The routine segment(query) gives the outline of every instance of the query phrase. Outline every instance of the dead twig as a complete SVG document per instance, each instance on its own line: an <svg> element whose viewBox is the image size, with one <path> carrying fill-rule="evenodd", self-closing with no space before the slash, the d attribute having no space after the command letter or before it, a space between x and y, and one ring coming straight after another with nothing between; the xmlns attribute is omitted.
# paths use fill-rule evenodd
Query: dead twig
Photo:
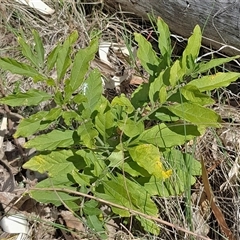
<svg viewBox="0 0 240 240"><path fill-rule="evenodd" d="M132 214L134 215L138 215L150 220L157 222L157 223L169 226L177 230L181 231L198 238L199 239L207 240L211 240L210 238L202 236L198 234L171 223L163 220L156 217L151 216L141 212L131 209L128 208L118 204L110 202L100 198L87 194L76 191L63 188L36 188L34 187L29 190L44 191L54 191L56 194L56 191L60 192L64 192L87 198L96 200L97 201L108 205L114 207L124 210L128 211Z"/></svg>

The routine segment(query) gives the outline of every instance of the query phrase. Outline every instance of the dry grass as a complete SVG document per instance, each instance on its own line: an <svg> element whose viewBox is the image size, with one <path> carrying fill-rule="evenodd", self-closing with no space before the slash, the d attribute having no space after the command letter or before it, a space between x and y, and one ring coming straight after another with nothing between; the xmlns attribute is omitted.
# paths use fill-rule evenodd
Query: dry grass
<svg viewBox="0 0 240 240"><path fill-rule="evenodd" d="M33 38L31 32L32 29L36 29L44 41L44 45L47 53L52 50L56 43L62 40L74 30L78 31L80 36L76 48L80 48L87 45L90 38L90 34L96 33L101 35L101 39L106 41L122 43L132 40L134 30L143 34L148 35L150 27L149 23L144 22L135 16L128 13L117 12L101 4L80 4L79 1L70 0L60 1L45 1L48 5L56 10L56 13L51 16L43 16L34 10L10 0L0 0L0 22L2 21L0 28L0 56L7 56L19 59L19 55L16 38L19 34L23 34L30 43ZM234 122L228 121L224 124L225 129L231 129L232 133L227 136L223 135L224 128L217 131L210 129L200 138L196 141L195 152L196 157L202 156L206 164L213 193L216 198L216 202L222 211L229 227L236 235L240 235L239 184L239 177L237 171L235 177L230 178L229 174L238 160L240 146L238 133L240 118L240 113L238 123L235 118ZM192 212L191 227L189 224L189 219L186 219L186 200L184 195L170 198L156 198L155 200L159 207L160 216L162 219L171 223L196 232L204 236L208 235L212 239L225 239L221 235L221 231L211 210L209 204L204 196L201 178L199 178L197 183L192 190ZM190 239L190 237L175 229L163 225L160 235L157 237L146 235L135 228L134 233L127 233L126 228L118 228L126 233L118 239L132 239L132 234L138 235L140 239ZM6 93L13 92L19 83L19 78L12 75L5 75L1 72L2 78L7 80L4 83ZM219 98L219 103L223 105L222 99L232 101L239 104L239 98L238 91L234 92L224 89ZM34 86L29 81L25 80L19 87L24 90L34 87L45 88L40 85ZM55 237L52 239L64 239L64 237L56 236L55 232ZM47 239L38 235L38 239ZM240 111L236 107L235 112Z"/></svg>

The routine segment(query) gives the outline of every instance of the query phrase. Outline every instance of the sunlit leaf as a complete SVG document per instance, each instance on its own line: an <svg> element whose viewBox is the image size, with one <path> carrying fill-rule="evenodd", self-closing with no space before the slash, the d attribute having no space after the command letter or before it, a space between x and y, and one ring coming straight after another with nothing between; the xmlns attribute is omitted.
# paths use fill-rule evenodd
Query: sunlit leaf
<svg viewBox="0 0 240 240"><path fill-rule="evenodd" d="M111 105L114 106L118 105L123 107L124 110L128 113L132 113L134 110L134 108L129 99L123 94L121 94L121 96L116 97L112 100Z"/></svg>
<svg viewBox="0 0 240 240"><path fill-rule="evenodd" d="M144 126L143 122L139 121L140 122L136 122L130 119L125 120L127 121L123 120L122 120L118 122L118 126L122 132L123 131L128 137L134 137L140 134L144 131Z"/></svg>
<svg viewBox="0 0 240 240"><path fill-rule="evenodd" d="M176 115L185 120L193 124L202 125L206 126L219 127L221 126L220 122L221 122L220 116L214 111L197 104L193 103L181 103L183 104L179 104L172 106L167 107L168 109Z"/></svg>
<svg viewBox="0 0 240 240"><path fill-rule="evenodd" d="M15 138L22 136L23 137L28 137L32 135L37 132L40 128L41 126L41 122L44 117L48 115L48 112L46 111L41 111L37 113L32 115L28 118L24 119L21 120L17 128L17 130L14 135Z"/></svg>
<svg viewBox="0 0 240 240"><path fill-rule="evenodd" d="M165 179L170 177L172 173L172 171L171 170L165 171L162 164L159 149L153 145L149 144L142 144L135 147L129 149L130 157L131 155L132 159L151 174L160 179L165 180Z"/></svg>
<svg viewBox="0 0 240 240"><path fill-rule="evenodd" d="M197 87L200 91L201 92L213 90L217 88L224 87L228 86L230 83L235 81L240 77L240 73L234 72L219 72L214 75L212 75L204 76L198 79L193 80L186 85L188 85Z"/></svg>
<svg viewBox="0 0 240 240"><path fill-rule="evenodd" d="M70 173L75 170L77 171L83 167L85 163L83 161L79 161L79 159L78 155L74 155L72 151L68 150L60 150L56 151L53 151L49 153L44 153L37 155L33 157L23 165L23 168L27 169L31 169L32 171L36 171L40 173L45 173L47 172L49 176L53 177L52 178L56 176L63 175L61 179L63 182L67 180L68 180L68 178L67 174Z"/></svg>
<svg viewBox="0 0 240 240"><path fill-rule="evenodd" d="M152 216L157 216L158 210L156 206L150 197L150 195L145 191L143 187L136 183L128 179L123 177L122 175L119 175L108 181L103 181L104 192L102 193L97 191L96 196L100 197L108 201L118 204L122 206L142 212L148 214ZM117 209L119 208L112 207L113 211L116 213L126 217L130 216L129 212L125 210Z"/></svg>
<svg viewBox="0 0 240 240"><path fill-rule="evenodd" d="M167 148L178 145L181 145L187 141L192 139L196 136L202 135L201 134L201 133L197 127L192 125L186 125L182 124L176 125L175 124L171 125L167 125L163 123L162 124L156 125L149 129L144 131L139 137L130 143L132 144L147 143L152 144L159 147L160 148Z"/></svg>
<svg viewBox="0 0 240 240"><path fill-rule="evenodd" d="M197 103L201 105L207 105L214 104L215 101L209 96L205 94L200 92L198 88L192 85L185 85L184 87L180 88L180 91L183 96L189 101L193 103Z"/></svg>
<svg viewBox="0 0 240 240"><path fill-rule="evenodd" d="M200 25L196 25L193 31L193 33L188 40L187 46L186 47L182 55L181 64L182 67L186 74L188 74L188 71L193 71L195 67L195 60L197 59L201 45L201 41L202 37L201 30L199 26Z"/></svg>

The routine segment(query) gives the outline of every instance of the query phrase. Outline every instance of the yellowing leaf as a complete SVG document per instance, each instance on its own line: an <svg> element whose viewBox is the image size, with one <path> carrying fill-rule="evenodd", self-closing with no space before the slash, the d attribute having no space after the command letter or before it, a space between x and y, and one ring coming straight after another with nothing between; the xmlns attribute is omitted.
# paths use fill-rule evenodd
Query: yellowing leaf
<svg viewBox="0 0 240 240"><path fill-rule="evenodd" d="M159 149L153 145L149 144L144 144L134 147L129 150L130 155L134 161L138 163L139 165L145 169L151 174L156 177L164 180L170 177L172 173L172 170L165 171L163 167L162 163L160 160L160 156Z"/></svg>
<svg viewBox="0 0 240 240"><path fill-rule="evenodd" d="M155 165L155 170L151 173L155 176L161 178L165 178L163 179L169 178L172 174L172 170L164 171L162 163L160 162L158 158L154 159L156 160Z"/></svg>

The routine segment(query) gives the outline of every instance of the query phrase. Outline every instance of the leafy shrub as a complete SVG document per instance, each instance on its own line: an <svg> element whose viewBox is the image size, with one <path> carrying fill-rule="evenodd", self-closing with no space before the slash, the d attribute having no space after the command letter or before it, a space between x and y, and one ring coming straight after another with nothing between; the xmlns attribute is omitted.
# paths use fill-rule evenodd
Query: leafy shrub
<svg viewBox="0 0 240 240"><path fill-rule="evenodd" d="M37 190L31 190L30 195L38 201L45 203L52 203L58 206L64 204L77 213L83 205L83 213L89 226L93 228L104 238L103 229L99 199L124 206L126 210L112 206L112 213L128 218L131 214L127 209L132 209L151 216L158 217L158 209L151 196L166 197L181 194L195 182L195 175L201 175L201 165L191 154L181 152L178 147L204 133L206 127L220 127L220 117L212 110L207 107L215 102L206 92L222 86L226 86L237 79L240 74L233 72L219 72L215 74L207 74L212 68L235 59L237 57L210 60L209 62L196 62L201 45L201 31L199 25L195 28L181 57L173 62L172 55L172 49L169 29L165 22L159 18L156 23L159 38L158 45L161 56L154 51L150 43L141 34L135 33L135 39L139 47L137 54L142 66L149 75L149 81L140 85L128 99L124 94L116 97L110 102L102 95L103 89L102 85L101 74L98 69L91 70L89 66L98 50L98 38L92 39L88 47L79 50L74 54L73 46L79 36L75 30L62 44L60 42L46 57L43 44L37 32L33 30L34 44L30 45L20 36L18 40L22 53L27 62L21 62L8 58L0 58L0 68L23 76L32 78L33 82L41 82L46 84L53 94L35 89L31 89L26 92L21 92L2 98L0 102L12 106L34 106L46 101L51 101L53 108L48 111L40 111L21 121L18 127L14 137L34 137L26 143L25 148L36 148L38 154L25 163L22 167L43 173L47 172L49 177L36 185ZM137 216L144 229L153 234L159 234L159 226L150 220ZM89 194L93 196L95 200L86 201L81 197L66 192L61 189ZM51 77L53 71L56 71L56 78ZM59 190L52 191L53 187Z"/></svg>

